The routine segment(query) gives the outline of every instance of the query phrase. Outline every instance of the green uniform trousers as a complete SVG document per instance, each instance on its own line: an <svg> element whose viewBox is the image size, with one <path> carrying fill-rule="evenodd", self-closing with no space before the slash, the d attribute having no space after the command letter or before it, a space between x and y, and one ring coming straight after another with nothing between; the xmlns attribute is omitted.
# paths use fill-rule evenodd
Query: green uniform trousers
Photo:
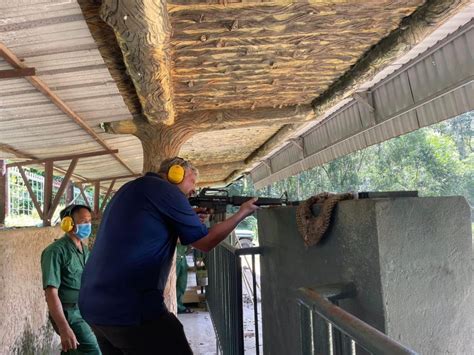
<svg viewBox="0 0 474 355"><path fill-rule="evenodd" d="M177 301L177 305L178 311L184 311L186 308L183 303L183 297L185 293L187 287L188 271L188 267L185 255L181 257L178 253L176 264L177 279L176 281Z"/></svg>
<svg viewBox="0 0 474 355"><path fill-rule="evenodd" d="M101 355L101 352L95 336L92 330L82 317L80 313L79 309L76 305L75 307L65 307L64 312L66 319L74 333L79 344L78 348L75 350L70 350L66 352L61 351L61 354L68 355L72 354L77 355L84 354Z"/></svg>

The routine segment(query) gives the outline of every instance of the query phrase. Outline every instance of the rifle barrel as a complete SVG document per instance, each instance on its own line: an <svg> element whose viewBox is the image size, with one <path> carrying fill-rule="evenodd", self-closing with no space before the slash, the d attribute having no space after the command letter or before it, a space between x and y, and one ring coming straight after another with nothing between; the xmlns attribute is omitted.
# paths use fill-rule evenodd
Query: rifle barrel
<svg viewBox="0 0 474 355"><path fill-rule="evenodd" d="M285 201L280 198L273 198L259 197L257 201L256 200L255 205L260 206L281 205L287 202ZM229 203L235 206L239 206L254 197L242 196L232 196L230 197L229 198Z"/></svg>

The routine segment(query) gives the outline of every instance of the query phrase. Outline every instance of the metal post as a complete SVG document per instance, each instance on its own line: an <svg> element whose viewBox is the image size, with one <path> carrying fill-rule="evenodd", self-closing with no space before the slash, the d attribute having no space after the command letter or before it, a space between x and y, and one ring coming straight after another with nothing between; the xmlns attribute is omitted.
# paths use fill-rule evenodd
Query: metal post
<svg viewBox="0 0 474 355"><path fill-rule="evenodd" d="M255 254L252 254L252 267L253 289L253 295L254 303L253 301L254 309L254 321L255 327L256 347L256 354L259 355L260 351L259 350L259 331L258 318L257 287L255 267Z"/></svg>
<svg viewBox="0 0 474 355"><path fill-rule="evenodd" d="M5 222L5 218L7 213L8 203L8 173L6 167L5 161L4 160L0 160L0 227L4 226Z"/></svg>
<svg viewBox="0 0 474 355"><path fill-rule="evenodd" d="M300 338L301 346L301 351L303 355L314 355L314 346L312 326L312 313L310 309L303 303L299 303L300 323L300 332L301 340Z"/></svg>
<svg viewBox="0 0 474 355"><path fill-rule="evenodd" d="M314 346L314 350L316 354L330 354L329 333L328 325L325 320L320 317L313 311L312 323L313 333Z"/></svg>
<svg viewBox="0 0 474 355"><path fill-rule="evenodd" d="M66 191L66 205L69 205L74 199L74 186L72 182L68 182L68 185Z"/></svg>
<svg viewBox="0 0 474 355"><path fill-rule="evenodd" d="M43 226L51 226L51 218L49 215L50 210L52 206L53 182L53 161L46 161L45 164L45 172L44 189L43 202L44 200L43 211Z"/></svg>
<svg viewBox="0 0 474 355"><path fill-rule="evenodd" d="M100 191L100 181L98 181L94 183L94 206L93 204L94 211L94 217L97 219L101 218L100 217L100 209L99 205Z"/></svg>
<svg viewBox="0 0 474 355"><path fill-rule="evenodd" d="M236 287L234 291L237 299L236 306L238 307L234 310L238 313L236 318L237 322L236 326L240 329L237 330L239 338L239 353L243 354L244 350L244 342L243 321L243 317L242 282L242 270L241 259L239 255L234 255L235 259L236 281Z"/></svg>

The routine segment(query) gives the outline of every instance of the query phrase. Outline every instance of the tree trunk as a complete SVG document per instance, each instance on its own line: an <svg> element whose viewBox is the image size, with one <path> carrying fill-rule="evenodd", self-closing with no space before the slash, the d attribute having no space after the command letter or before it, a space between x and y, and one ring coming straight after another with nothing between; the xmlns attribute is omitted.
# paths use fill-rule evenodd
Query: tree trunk
<svg viewBox="0 0 474 355"><path fill-rule="evenodd" d="M192 134L191 130L186 127L181 127L176 124L172 126L167 126L162 124L156 125L148 123L137 125L138 129L135 135L141 140L144 154L143 159L143 168L144 172L158 172L161 162L165 159L177 156L181 147L184 143ZM177 313L176 278L176 253L175 251L167 283L164 292L164 297L165 303L169 311L175 314Z"/></svg>

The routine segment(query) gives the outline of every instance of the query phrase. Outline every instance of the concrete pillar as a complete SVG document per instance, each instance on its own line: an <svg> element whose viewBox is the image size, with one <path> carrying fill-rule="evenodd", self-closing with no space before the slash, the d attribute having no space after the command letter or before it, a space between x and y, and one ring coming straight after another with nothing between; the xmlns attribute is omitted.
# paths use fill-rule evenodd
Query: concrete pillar
<svg viewBox="0 0 474 355"><path fill-rule="evenodd" d="M472 324L474 317L472 286L472 238L469 206L463 197L441 197L437 198L399 198L343 201L336 208L333 223L324 239L316 246L306 248L296 226L295 213L296 208L286 207L260 210L258 215L260 244L264 249L261 259L262 312L264 353L269 354L300 354L299 317L294 290L300 287L314 287L319 285L352 282L357 286L356 298L340 302L343 308L405 345L422 354L440 354L445 353L468 354L473 350Z"/></svg>

